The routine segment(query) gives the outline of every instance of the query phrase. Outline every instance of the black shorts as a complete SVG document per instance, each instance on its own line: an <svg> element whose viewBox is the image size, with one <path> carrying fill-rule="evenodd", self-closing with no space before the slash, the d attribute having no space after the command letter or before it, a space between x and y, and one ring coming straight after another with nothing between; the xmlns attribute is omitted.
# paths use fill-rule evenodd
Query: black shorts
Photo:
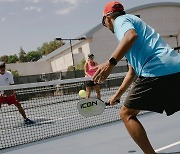
<svg viewBox="0 0 180 154"><path fill-rule="evenodd" d="M92 87L98 85L97 83L94 83L94 81L87 81L86 86Z"/></svg>
<svg viewBox="0 0 180 154"><path fill-rule="evenodd" d="M158 77L138 77L134 83L132 88L129 93L124 103L124 105L128 108L140 110L145 110L152 111L160 113L163 113L164 110L168 116L180 110L180 72L179 73Z"/></svg>

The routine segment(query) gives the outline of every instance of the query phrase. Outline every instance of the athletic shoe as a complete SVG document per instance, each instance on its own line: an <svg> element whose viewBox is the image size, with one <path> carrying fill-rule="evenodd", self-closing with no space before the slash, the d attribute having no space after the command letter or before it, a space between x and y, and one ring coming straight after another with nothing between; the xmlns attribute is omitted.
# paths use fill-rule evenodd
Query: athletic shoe
<svg viewBox="0 0 180 154"><path fill-rule="evenodd" d="M25 125L26 124L29 125L30 124L34 124L35 122L27 118L24 120Z"/></svg>

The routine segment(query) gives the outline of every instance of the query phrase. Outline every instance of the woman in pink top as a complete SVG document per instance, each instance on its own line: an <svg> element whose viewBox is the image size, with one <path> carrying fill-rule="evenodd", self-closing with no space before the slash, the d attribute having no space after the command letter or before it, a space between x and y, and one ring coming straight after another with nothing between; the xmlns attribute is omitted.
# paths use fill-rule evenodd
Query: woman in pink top
<svg viewBox="0 0 180 154"><path fill-rule="evenodd" d="M88 57L88 61L85 63L84 68L85 73L85 77L92 77L98 68L97 63L92 59L94 59L94 55L93 54L89 54ZM91 87L94 87L92 88L96 91L97 95L97 98L100 99L101 99L100 88L99 84L94 83L94 81L89 81L86 85L86 98L90 98L91 91Z"/></svg>

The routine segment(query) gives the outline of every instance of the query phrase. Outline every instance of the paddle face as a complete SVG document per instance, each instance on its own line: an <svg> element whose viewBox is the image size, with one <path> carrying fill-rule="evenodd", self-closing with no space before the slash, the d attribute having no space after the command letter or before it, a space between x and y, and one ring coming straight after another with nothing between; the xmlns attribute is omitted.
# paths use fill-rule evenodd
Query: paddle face
<svg viewBox="0 0 180 154"><path fill-rule="evenodd" d="M88 99L84 99L79 102L78 101L77 108L78 110L81 115L85 117L89 117L98 115L102 113L103 113L103 110L104 112L106 106L104 102L98 99L94 98L90 98Z"/></svg>

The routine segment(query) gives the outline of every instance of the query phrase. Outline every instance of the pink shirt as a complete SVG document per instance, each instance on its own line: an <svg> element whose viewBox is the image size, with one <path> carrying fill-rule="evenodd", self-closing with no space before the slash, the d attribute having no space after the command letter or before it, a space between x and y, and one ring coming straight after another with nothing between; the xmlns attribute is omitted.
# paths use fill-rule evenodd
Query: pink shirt
<svg viewBox="0 0 180 154"><path fill-rule="evenodd" d="M97 71L97 67L96 69L92 69L96 66L96 63L94 61L95 65L93 66L89 63L91 62L87 62L88 66L87 69L87 73L91 76L95 75L93 74ZM86 74L85 77L88 77Z"/></svg>

